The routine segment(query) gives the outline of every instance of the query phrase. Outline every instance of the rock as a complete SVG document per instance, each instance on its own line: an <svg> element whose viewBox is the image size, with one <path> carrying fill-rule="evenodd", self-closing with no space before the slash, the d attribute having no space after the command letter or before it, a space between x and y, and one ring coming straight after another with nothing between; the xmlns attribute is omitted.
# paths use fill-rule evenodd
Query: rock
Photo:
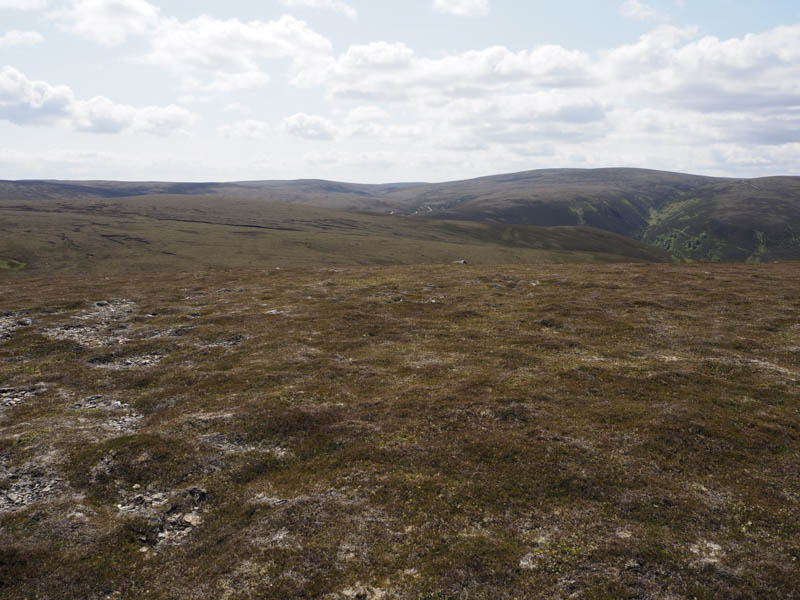
<svg viewBox="0 0 800 600"><path fill-rule="evenodd" d="M203 520L201 516L196 513L189 513L183 517L183 520L191 526L193 527L197 527L202 524Z"/></svg>
<svg viewBox="0 0 800 600"><path fill-rule="evenodd" d="M520 559L519 564L519 568L525 570L530 570L535 568L537 562L536 555L532 553L528 553Z"/></svg>
<svg viewBox="0 0 800 600"><path fill-rule="evenodd" d="M641 572L643 569L643 564L640 560L633 559L626 561L625 568L627 570L637 572Z"/></svg>
<svg viewBox="0 0 800 600"><path fill-rule="evenodd" d="M340 592L340 597L356 600L382 600L387 597L387 591L383 589L364 586L360 584L356 584L355 586L345 589Z"/></svg>
<svg viewBox="0 0 800 600"><path fill-rule="evenodd" d="M720 545L707 540L701 540L696 543L691 545L690 548L691 552L699 557L699 562L702 564L718 564L725 553Z"/></svg>
<svg viewBox="0 0 800 600"><path fill-rule="evenodd" d="M104 307L109 306L109 302L107 301L98 301L93 304L97 307Z"/></svg>

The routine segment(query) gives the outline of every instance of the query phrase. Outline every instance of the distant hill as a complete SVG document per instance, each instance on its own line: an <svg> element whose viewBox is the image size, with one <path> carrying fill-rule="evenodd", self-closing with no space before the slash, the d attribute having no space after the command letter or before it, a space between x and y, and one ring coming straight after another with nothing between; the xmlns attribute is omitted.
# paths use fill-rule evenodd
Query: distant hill
<svg viewBox="0 0 800 600"><path fill-rule="evenodd" d="M353 212L259 200L213 196L181 195L158 195L113 197L96 194L85 197L37 197L0 202L0 270L44 274L73 273L79 274L223 268L257 268L447 263L464 260L475 264L565 262L668 262L668 252L619 235L591 227L564 227L546 228L470 222L422 220L412 218Z"/></svg>
<svg viewBox="0 0 800 600"><path fill-rule="evenodd" d="M398 199L402 195L406 209L426 217L547 226L586 225L618 233L663 248L680 259L730 261L800 259L800 177L776 177L753 179L724 179L636 169L600 169L595 170L557 170L535 171L413 188L393 196Z"/></svg>
<svg viewBox="0 0 800 600"><path fill-rule="evenodd" d="M315 180L188 183L85 181L0 181L0 207L46 206L60 210L69 208L75 201L94 201L96 206L134 196L198 196L298 204L330 209L376 213L430 219L481 222L495 226L594 227L657 247L678 259L724 261L759 261L800 259L800 177L775 177L755 179L718 178L640 169L547 169L435 184L415 183L371 185ZM218 205L205 201L203 210L225 211L229 201Z"/></svg>

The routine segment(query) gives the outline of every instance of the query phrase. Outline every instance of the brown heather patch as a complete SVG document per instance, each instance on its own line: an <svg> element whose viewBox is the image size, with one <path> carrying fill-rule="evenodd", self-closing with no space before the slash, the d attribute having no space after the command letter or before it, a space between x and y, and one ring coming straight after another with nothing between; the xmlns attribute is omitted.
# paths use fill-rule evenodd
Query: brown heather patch
<svg viewBox="0 0 800 600"><path fill-rule="evenodd" d="M107 278L10 278L0 284L0 511L0 595L4 598L607 598L799 598L797 579L800 546L800 273L797 263L762 265L629 265L439 266L130 275Z"/></svg>

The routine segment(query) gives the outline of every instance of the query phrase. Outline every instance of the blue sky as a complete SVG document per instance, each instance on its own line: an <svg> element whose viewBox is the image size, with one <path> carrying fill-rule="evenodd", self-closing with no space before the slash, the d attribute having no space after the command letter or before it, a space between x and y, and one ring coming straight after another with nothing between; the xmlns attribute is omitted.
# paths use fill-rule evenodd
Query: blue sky
<svg viewBox="0 0 800 600"><path fill-rule="evenodd" d="M533 168L631 166L730 176L800 174L800 3L745 0L562 0L558 2L499 0L245 0L177 2L138 0L0 0L0 178L91 178L192 180L197 181L314 177L365 182L456 179Z"/></svg>

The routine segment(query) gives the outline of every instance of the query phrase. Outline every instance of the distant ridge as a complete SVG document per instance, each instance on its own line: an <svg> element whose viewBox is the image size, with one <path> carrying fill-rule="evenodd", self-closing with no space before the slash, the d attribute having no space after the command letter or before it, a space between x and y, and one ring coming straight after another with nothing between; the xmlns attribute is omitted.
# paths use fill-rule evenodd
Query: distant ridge
<svg viewBox="0 0 800 600"><path fill-rule="evenodd" d="M661 248L681 260L739 261L800 260L800 177L722 178L643 169L607 168L601 169L544 169L440 183L361 184L314 179L192 183L168 182L66 181L50 180L0 181L0 204L7 206L17 202L117 199L138 196L179 195L188 196L201 195L298 204L341 210L409 216L428 219L470 221L518 226L589 226L619 234Z"/></svg>

